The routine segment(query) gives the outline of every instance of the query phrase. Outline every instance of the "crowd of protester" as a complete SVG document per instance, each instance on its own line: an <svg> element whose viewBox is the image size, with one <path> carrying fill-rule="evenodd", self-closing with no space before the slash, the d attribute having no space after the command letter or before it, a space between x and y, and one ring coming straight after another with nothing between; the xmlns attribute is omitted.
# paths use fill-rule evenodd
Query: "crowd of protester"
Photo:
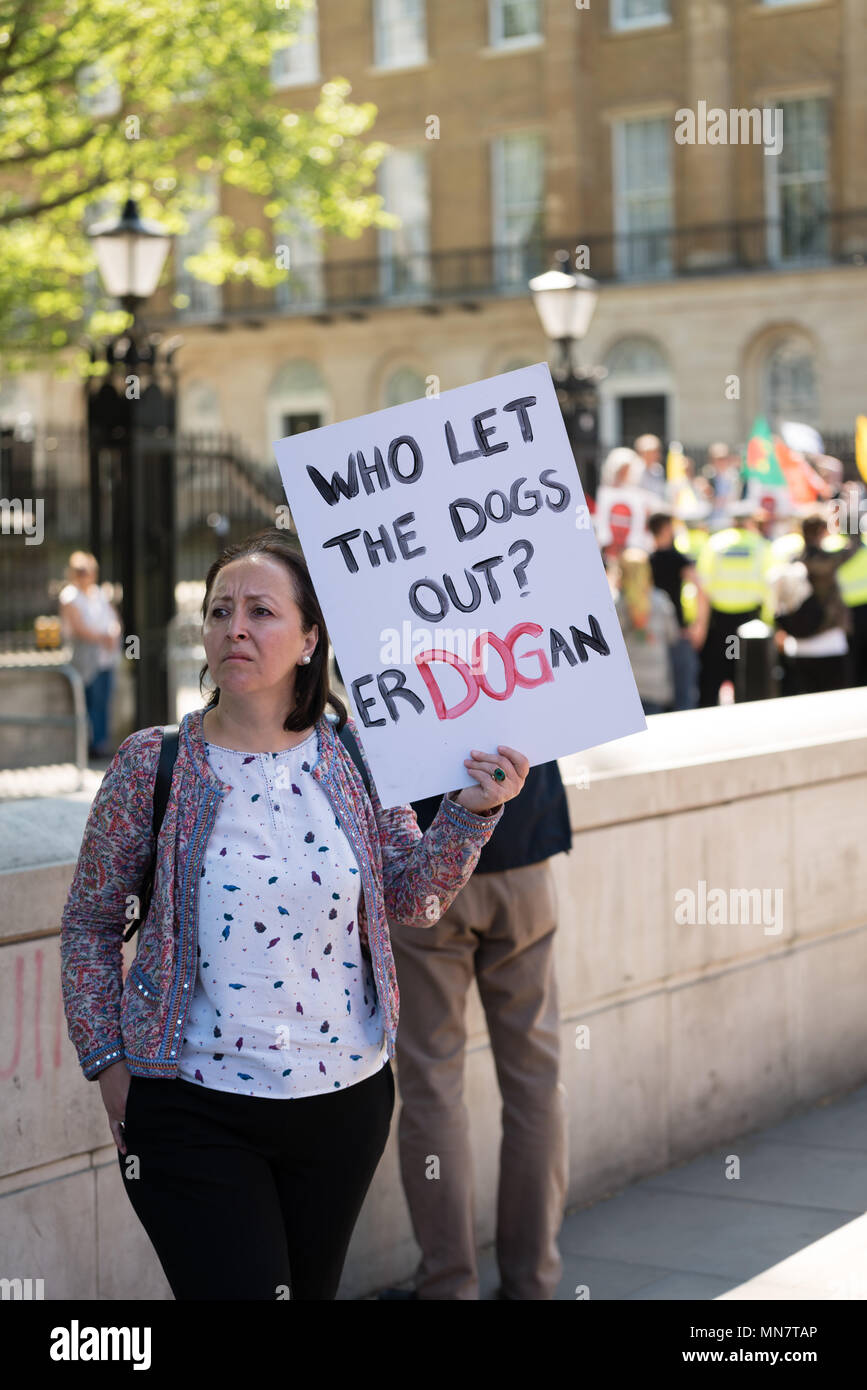
<svg viewBox="0 0 867 1390"><path fill-rule="evenodd" d="M631 448L612 448L600 471L600 488L608 489L608 515L613 516L612 497L623 496L626 525L596 527L636 683L647 715L730 702L737 698L736 663L747 623L750 637L774 643L767 694L803 694L867 684L867 546L859 523L867 513L864 484L845 480L840 462L823 456L812 462L827 496L800 504L748 495L739 452L722 442L711 445L701 470L690 458L681 459L677 478L667 478L659 438L643 434ZM643 515L636 527L636 497Z"/></svg>

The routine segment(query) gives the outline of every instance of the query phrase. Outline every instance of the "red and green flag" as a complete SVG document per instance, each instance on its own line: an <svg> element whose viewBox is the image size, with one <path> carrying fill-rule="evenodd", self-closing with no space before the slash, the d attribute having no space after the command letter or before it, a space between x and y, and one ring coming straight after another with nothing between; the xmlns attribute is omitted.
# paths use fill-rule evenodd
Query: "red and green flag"
<svg viewBox="0 0 867 1390"><path fill-rule="evenodd" d="M745 497L776 515L786 515L791 509L791 497L788 479L781 466L777 448L777 440L764 416L758 416L755 421L744 452L741 475L745 482Z"/></svg>
<svg viewBox="0 0 867 1390"><path fill-rule="evenodd" d="M781 514L791 508L829 495L830 489L824 480L808 462L804 454L789 447L781 436L772 432L765 417L759 416L755 421L746 448L741 473L746 482L746 496L757 503Z"/></svg>
<svg viewBox="0 0 867 1390"><path fill-rule="evenodd" d="M742 476L748 483L752 482L755 490L780 487L787 488L787 480L780 466L775 445L775 438L765 417L757 416L746 446L745 459L742 465Z"/></svg>
<svg viewBox="0 0 867 1390"><path fill-rule="evenodd" d="M802 452L791 449L780 436L775 436L776 457L786 479L791 502L796 505L810 503L819 498L827 498L831 490L826 482L810 464Z"/></svg>

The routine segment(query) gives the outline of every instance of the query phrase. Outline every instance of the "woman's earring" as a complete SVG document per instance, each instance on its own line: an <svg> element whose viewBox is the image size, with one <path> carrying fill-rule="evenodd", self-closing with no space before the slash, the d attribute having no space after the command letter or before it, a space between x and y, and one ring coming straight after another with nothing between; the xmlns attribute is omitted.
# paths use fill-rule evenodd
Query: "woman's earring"
<svg viewBox="0 0 867 1390"><path fill-rule="evenodd" d="M302 661L306 664L310 662L310 655L304 655L302 659Z"/></svg>

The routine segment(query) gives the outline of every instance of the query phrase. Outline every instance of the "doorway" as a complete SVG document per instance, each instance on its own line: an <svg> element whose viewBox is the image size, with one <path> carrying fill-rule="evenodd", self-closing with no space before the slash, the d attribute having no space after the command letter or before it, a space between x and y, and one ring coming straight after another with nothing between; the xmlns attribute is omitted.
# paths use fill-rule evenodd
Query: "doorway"
<svg viewBox="0 0 867 1390"><path fill-rule="evenodd" d="M620 396L617 401L618 409L619 440L624 445L631 447L637 437L643 434L655 434L664 444L667 439L667 399L665 395L638 395Z"/></svg>
<svg viewBox="0 0 867 1390"><path fill-rule="evenodd" d="M318 412L306 412L302 413L292 413L284 414L282 418L283 424L282 438L319 428L322 424L322 415Z"/></svg>

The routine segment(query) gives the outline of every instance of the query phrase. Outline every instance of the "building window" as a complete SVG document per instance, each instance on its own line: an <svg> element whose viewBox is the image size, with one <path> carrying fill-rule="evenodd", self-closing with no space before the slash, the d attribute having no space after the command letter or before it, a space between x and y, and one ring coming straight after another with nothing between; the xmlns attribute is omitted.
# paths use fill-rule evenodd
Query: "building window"
<svg viewBox="0 0 867 1390"><path fill-rule="evenodd" d="M527 134L501 136L492 142L492 184L494 263L495 282L501 287L514 286L525 290L528 279L543 269L544 254L542 244L544 221L544 148L542 136Z"/></svg>
<svg viewBox="0 0 867 1390"><path fill-rule="evenodd" d="M326 384L318 367L313 363L303 359L295 359L284 364L275 376L268 390L266 405L267 439L273 441L316 428L329 422L332 415L331 399Z"/></svg>
<svg viewBox="0 0 867 1390"><path fill-rule="evenodd" d="M188 302L178 305L179 314L189 316L219 314L222 302L221 287L195 278L185 267L185 258L201 253L210 240L208 221L218 213L219 197L219 179L217 173L200 173L195 190L201 200L203 205L194 207L187 212L188 230L176 237L174 248L174 278L175 294L185 296Z"/></svg>
<svg viewBox="0 0 867 1390"><path fill-rule="evenodd" d="M829 246L828 199L828 113L826 101L823 97L779 102L782 113L782 148L778 156L764 156L766 171L766 202L768 218L768 257L775 263L827 259Z"/></svg>
<svg viewBox="0 0 867 1390"><path fill-rule="evenodd" d="M671 370L664 351L655 340L643 336L620 339L607 353L604 363L608 374L600 385L599 418L600 439L604 447L632 446L636 437L643 433L653 433L665 440L673 425L674 387Z"/></svg>
<svg viewBox="0 0 867 1390"><path fill-rule="evenodd" d="M541 39L542 34L541 27L541 0L490 0L490 44L495 47L518 46Z"/></svg>
<svg viewBox="0 0 867 1390"><path fill-rule="evenodd" d="M188 103L198 101L205 96L214 79L214 74L206 68L202 68L193 78L189 87L178 94L177 100L182 103Z"/></svg>
<svg viewBox="0 0 867 1390"><path fill-rule="evenodd" d="M671 21L669 0L610 0L611 7L610 11L611 27L617 30L627 30L669 23Z"/></svg>
<svg viewBox="0 0 867 1390"><path fill-rule="evenodd" d="M810 341L802 335L792 334L776 343L766 357L762 375L762 407L773 428L778 428L782 420L793 420L819 428L819 395L814 352Z"/></svg>
<svg viewBox="0 0 867 1390"><path fill-rule="evenodd" d="M385 384L384 393L384 407L392 407L426 397L426 381L417 371L408 367L402 367L392 372Z"/></svg>
<svg viewBox="0 0 867 1390"><path fill-rule="evenodd" d="M400 218L401 225L396 228L383 228L380 232L380 287L383 295L391 298L417 295L426 291L430 282L429 233L430 218L428 168L425 152L420 150L392 150L378 168L379 191L383 197L385 210Z"/></svg>
<svg viewBox="0 0 867 1390"><path fill-rule="evenodd" d="M80 67L76 76L79 108L82 113L92 116L114 115L120 108L122 103L121 88L103 59Z"/></svg>
<svg viewBox="0 0 867 1390"><path fill-rule="evenodd" d="M274 220L275 251L279 266L285 271L285 277L275 288L275 304L279 309L288 310L321 305L325 297L321 229L302 213L287 214Z"/></svg>
<svg viewBox="0 0 867 1390"><path fill-rule="evenodd" d="M667 375L669 371L668 364L662 351L653 340L644 338L621 339L609 352L606 357L606 365L609 377L624 380L628 378L646 379L652 376Z"/></svg>
<svg viewBox="0 0 867 1390"><path fill-rule="evenodd" d="M318 20L317 4L313 1L300 13L295 9L291 12L289 27L295 37L292 43L277 50L272 56L271 79L274 86L280 88L315 81L319 76Z"/></svg>
<svg viewBox="0 0 867 1390"><path fill-rule="evenodd" d="M402 67L424 62L427 57L425 9L424 0L374 0L374 45L375 65L383 68Z"/></svg>
<svg viewBox="0 0 867 1390"><path fill-rule="evenodd" d="M320 428L323 422L323 417L320 411L306 411L299 412L295 411L284 414L281 437L286 437L302 433L314 429Z"/></svg>
<svg viewBox="0 0 867 1390"><path fill-rule="evenodd" d="M668 117L617 122L613 129L616 253L617 274L623 277L642 277L668 274L671 270L671 233L673 206L671 167L671 122Z"/></svg>

